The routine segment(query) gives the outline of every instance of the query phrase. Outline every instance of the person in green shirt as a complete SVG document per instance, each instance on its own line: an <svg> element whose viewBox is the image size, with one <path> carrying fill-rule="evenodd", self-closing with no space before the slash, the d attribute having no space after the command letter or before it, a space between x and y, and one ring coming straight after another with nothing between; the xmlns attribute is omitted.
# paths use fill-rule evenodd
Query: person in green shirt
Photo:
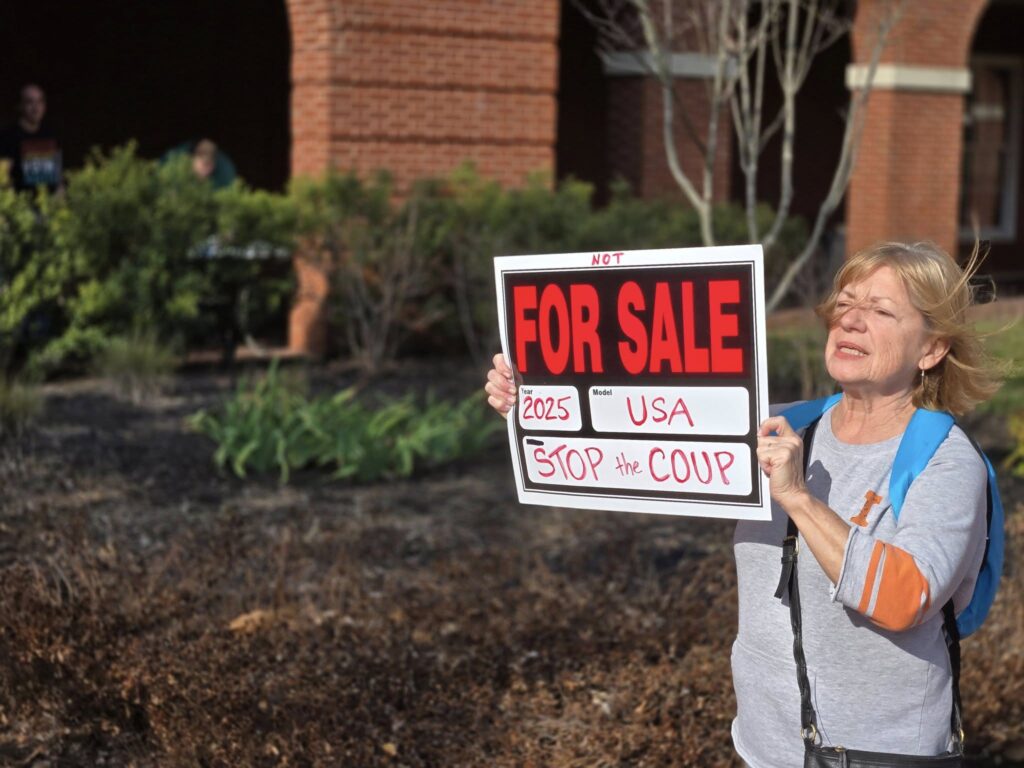
<svg viewBox="0 0 1024 768"><path fill-rule="evenodd" d="M176 157L187 155L191 158L191 167L196 176L201 179L208 179L214 188L218 189L230 186L237 176L236 168L230 157L209 138L202 138L198 140L186 142L170 150L163 156L162 161L166 162Z"/></svg>

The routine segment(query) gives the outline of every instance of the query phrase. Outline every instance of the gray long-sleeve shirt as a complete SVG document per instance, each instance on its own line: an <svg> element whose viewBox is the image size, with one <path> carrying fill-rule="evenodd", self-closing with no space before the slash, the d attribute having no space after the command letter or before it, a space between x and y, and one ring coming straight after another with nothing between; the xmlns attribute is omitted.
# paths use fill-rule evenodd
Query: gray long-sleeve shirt
<svg viewBox="0 0 1024 768"><path fill-rule="evenodd" d="M831 430L831 411L821 419L814 438L806 479L810 492L851 524L839 580L834 586L801 540L798 566L805 652L819 732L824 745L932 756L948 749L950 737L951 681L949 659L942 632L942 607L952 595L957 613L969 603L985 548L987 469L968 439L956 426L908 490L897 525L888 497L888 483L900 436L879 443L859 445L841 443ZM736 751L753 768L789 768L803 765L803 746L800 736L800 700L793 658L789 608L773 596L780 574L781 543L786 531L786 513L774 504L771 522L739 522L734 537L739 599L739 631L731 653L738 711L731 730Z"/></svg>

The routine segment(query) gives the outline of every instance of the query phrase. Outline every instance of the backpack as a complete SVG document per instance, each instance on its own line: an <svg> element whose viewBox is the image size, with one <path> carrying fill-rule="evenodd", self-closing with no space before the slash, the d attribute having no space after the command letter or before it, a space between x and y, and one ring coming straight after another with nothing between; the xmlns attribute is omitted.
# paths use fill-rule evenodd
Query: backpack
<svg viewBox="0 0 1024 768"><path fill-rule="evenodd" d="M1004 551L1004 513L994 468L989 460L975 442L970 440L984 462L988 473L987 494L987 540L983 560L969 605L957 616L957 626L962 637L970 635L982 625L995 598L1002 571ZM948 435L956 420L948 413L917 408L902 438L895 457L889 487L889 497L897 523L906 494L912 482L927 465L938 448ZM841 399L841 393L828 397L797 404L781 412L795 430L803 429L821 417Z"/></svg>

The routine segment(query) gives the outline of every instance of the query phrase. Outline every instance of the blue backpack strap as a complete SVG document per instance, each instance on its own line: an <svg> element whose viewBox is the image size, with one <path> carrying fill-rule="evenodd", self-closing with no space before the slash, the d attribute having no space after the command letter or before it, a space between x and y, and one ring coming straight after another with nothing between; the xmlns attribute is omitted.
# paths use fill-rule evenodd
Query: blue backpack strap
<svg viewBox="0 0 1024 768"><path fill-rule="evenodd" d="M948 435L954 423L953 417L948 413L918 408L914 413L902 438L895 457L889 485L889 499L897 522L907 492L911 483L924 469Z"/></svg>
<svg viewBox="0 0 1024 768"><path fill-rule="evenodd" d="M782 411L779 415L784 416L794 430L801 430L819 418L842 398L842 392L827 397L796 404Z"/></svg>
<svg viewBox="0 0 1024 768"><path fill-rule="evenodd" d="M985 620L996 595L1001 577L1004 558L1004 511L998 488L996 473L987 456L974 444L975 448L984 460L988 475L987 501L988 505L988 538L982 564L970 603L957 617L957 625L961 636L968 636L978 629Z"/></svg>
<svg viewBox="0 0 1024 768"><path fill-rule="evenodd" d="M957 617L957 627L962 638L976 631L983 623L995 598L1002 571L1004 556L1004 510L999 493L995 470L986 455L974 444L987 469L988 536L984 558L969 605ZM948 435L955 421L948 413L918 409L912 417L897 450L889 486L889 496L894 516L897 521L908 490L912 482L924 469ZM820 417L840 400L841 393L825 398L799 403L781 412L794 429L801 430Z"/></svg>
<svg viewBox="0 0 1024 768"><path fill-rule="evenodd" d="M985 463L987 474L987 540L985 553L969 605L957 616L957 627L962 638L970 635L982 625L995 598L1002 571L1004 555L1004 514L994 467L974 441L972 443ZM889 488L889 496L894 516L897 521L909 487L918 474L922 472L950 431L955 422L948 413L918 409L913 416L900 443L894 462Z"/></svg>

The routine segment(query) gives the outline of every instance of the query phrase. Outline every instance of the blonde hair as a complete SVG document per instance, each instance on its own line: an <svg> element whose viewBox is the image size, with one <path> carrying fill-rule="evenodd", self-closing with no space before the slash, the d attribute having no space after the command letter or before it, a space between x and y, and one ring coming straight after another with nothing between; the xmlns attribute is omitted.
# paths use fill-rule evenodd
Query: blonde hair
<svg viewBox="0 0 1024 768"><path fill-rule="evenodd" d="M940 362L917 378L912 393L913 404L920 408L948 411L954 415L961 415L992 396L1002 384L1005 369L986 354L981 337L967 317L967 310L974 301L970 281L984 257L977 242L966 265L962 268L943 250L930 241L909 244L888 241L859 252L846 261L835 277L832 292L815 310L829 328L837 321L836 306L839 294L847 285L862 280L882 267L889 267L899 276L914 306L924 317L927 328L936 336L948 342L949 350Z"/></svg>

